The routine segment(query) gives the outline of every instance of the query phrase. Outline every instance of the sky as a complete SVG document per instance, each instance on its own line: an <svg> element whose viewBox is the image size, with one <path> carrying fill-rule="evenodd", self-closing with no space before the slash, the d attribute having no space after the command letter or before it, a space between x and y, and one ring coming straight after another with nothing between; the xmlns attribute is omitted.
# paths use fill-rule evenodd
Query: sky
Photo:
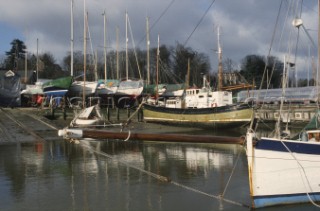
<svg viewBox="0 0 320 211"><path fill-rule="evenodd" d="M183 0L73 0L74 32L74 45L75 51L83 51L83 37L84 4L88 15L88 20L90 39L88 46L88 52L103 51L103 12L106 11L107 25L107 50L116 50L116 28L119 27L119 44L121 49L125 50L125 12L128 11L129 23L129 48L135 47L146 50L146 17L149 17L150 33L150 47L156 47L158 35L160 39L160 45L175 46L178 42L199 52L207 54L210 59L212 71L216 71L218 64L216 51L218 44L217 31L220 26L220 41L223 53L223 59L231 59L236 66L240 68L241 61L245 56L254 54L264 56L270 53L282 60L285 54L297 55L289 57L295 61L298 74L302 76L310 69L311 57L317 57L317 51L312 42L317 44L317 22L318 18L317 5L318 0ZM38 53L50 52L59 64L70 50L71 0L19 0L7 1L1 0L0 13L0 58L4 58L5 52L11 49L10 42L14 39L20 39L25 43L29 52L36 54L38 38ZM298 17L303 20L303 26L299 27L292 26L292 20Z"/></svg>

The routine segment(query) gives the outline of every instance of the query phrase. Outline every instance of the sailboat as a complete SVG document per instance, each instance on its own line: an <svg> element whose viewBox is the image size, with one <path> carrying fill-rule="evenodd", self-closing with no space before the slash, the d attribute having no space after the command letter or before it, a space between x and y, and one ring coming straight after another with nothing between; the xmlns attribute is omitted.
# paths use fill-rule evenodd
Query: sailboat
<svg viewBox="0 0 320 211"><path fill-rule="evenodd" d="M103 99L107 99L115 94L117 90L119 83L119 81L115 79L108 79L107 74L107 58L106 35L106 15L105 10L103 14L104 18L104 79L102 79L98 80L97 92L98 96L102 98Z"/></svg>
<svg viewBox="0 0 320 211"><path fill-rule="evenodd" d="M246 134L246 146L249 177L250 193L252 201L252 206L256 208L279 205L301 203L305 203L309 202L318 207L317 201L320 201L320 187L319 183L320 167L320 113L318 109L310 122L296 137L289 138L280 136L280 114L275 129L275 136L271 138L267 137L259 137L252 126L249 128ZM284 63L283 86L283 91L285 86L286 77L287 63ZM280 107L280 112L283 104L284 90ZM320 50L318 46L318 61L320 61Z"/></svg>
<svg viewBox="0 0 320 211"><path fill-rule="evenodd" d="M71 122L70 125L72 127L84 127L98 123L99 121L103 119L102 115L100 113L100 109L99 105L94 105L87 108L86 107L85 96L86 98L86 87L87 89L86 82L86 53L86 47L87 27L87 16L85 4L85 0L84 3L84 79L82 89L82 104L83 108L79 111L75 110L75 116Z"/></svg>
<svg viewBox="0 0 320 211"><path fill-rule="evenodd" d="M129 70L128 57L128 14L126 11L126 78L120 81L119 84L118 88L114 95L114 97L115 103L118 108L128 108L133 107L136 103L141 101L142 97L141 93L142 94L144 86L143 80L139 79L129 79L129 75L128 70Z"/></svg>
<svg viewBox="0 0 320 211"><path fill-rule="evenodd" d="M69 89L68 96L71 97L87 97L95 95L98 84L98 82L96 81L87 81L86 78L85 71L84 69L84 74L76 77L74 77L74 80L71 85ZM71 38L71 43L72 41L71 48L71 74L73 77L73 38L72 36ZM73 20L71 21L72 27L71 26L72 31L71 33L73 37L73 21ZM73 11L73 0L71 0L71 11ZM83 80L78 80L78 78L81 78L82 76ZM84 8L85 6L85 0L84 2ZM73 18L73 15L71 15L72 17ZM84 15L85 17L87 16L85 15Z"/></svg>

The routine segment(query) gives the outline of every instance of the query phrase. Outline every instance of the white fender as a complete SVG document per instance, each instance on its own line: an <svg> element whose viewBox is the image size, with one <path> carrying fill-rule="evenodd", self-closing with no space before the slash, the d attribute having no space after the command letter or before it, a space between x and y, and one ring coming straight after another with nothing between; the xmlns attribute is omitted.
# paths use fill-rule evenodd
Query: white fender
<svg viewBox="0 0 320 211"><path fill-rule="evenodd" d="M79 129L71 129L65 128L61 130L58 130L58 136L61 136L65 138L82 138L83 136L83 130Z"/></svg>

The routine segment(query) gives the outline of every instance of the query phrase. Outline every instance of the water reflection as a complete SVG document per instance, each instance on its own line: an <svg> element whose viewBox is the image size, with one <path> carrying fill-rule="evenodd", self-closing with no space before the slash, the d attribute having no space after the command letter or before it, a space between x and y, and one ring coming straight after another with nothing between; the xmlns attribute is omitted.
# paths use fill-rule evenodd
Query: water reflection
<svg viewBox="0 0 320 211"><path fill-rule="evenodd" d="M82 140L79 145L61 140L26 145L0 146L0 210L22 210L28 208L32 210L182 210L247 210L247 208L220 200L214 197L223 194L225 198L240 204L250 205L247 165L244 149L237 145L176 143L171 143L111 140ZM168 182L169 178L173 182Z"/></svg>

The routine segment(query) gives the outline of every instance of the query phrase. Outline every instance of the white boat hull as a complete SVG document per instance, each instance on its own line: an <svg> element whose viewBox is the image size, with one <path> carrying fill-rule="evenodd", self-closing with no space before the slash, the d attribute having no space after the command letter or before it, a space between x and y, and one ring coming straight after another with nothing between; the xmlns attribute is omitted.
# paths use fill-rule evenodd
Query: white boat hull
<svg viewBox="0 0 320 211"><path fill-rule="evenodd" d="M70 95L75 96L81 96L83 93L84 91L85 96L87 96L94 95L96 91L98 83L95 80L94 82L90 81L91 82L87 81L85 82L83 81L76 81L72 83L70 89L69 88Z"/></svg>
<svg viewBox="0 0 320 211"><path fill-rule="evenodd" d="M93 125L99 122L99 119L81 119L77 118L79 119L75 119L73 123L75 123L73 124L79 127L83 127Z"/></svg>
<svg viewBox="0 0 320 211"><path fill-rule="evenodd" d="M253 200L253 207L257 208L262 207L284 204L303 203L312 201L320 201L320 142L311 142L280 140L268 138L261 138L253 148L249 146L247 151L248 155L249 179L251 196ZM250 141L248 139L248 145L251 145Z"/></svg>

